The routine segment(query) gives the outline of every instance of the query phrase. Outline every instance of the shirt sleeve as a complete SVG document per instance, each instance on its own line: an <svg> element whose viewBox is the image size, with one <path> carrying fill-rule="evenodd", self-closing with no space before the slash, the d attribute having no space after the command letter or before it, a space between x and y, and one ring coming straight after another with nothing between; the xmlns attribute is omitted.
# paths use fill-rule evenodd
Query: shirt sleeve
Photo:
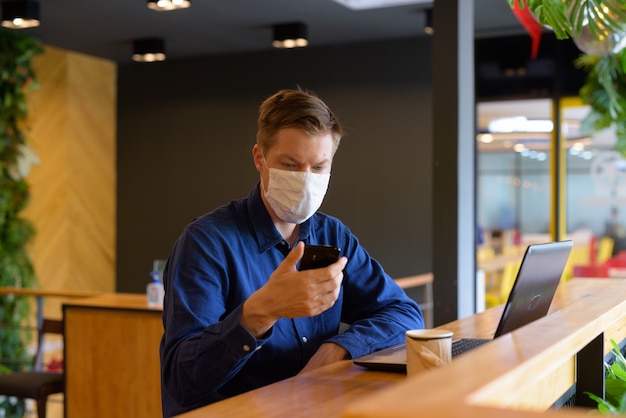
<svg viewBox="0 0 626 418"><path fill-rule="evenodd" d="M212 395L235 375L271 335L271 330L264 340L257 340L241 325L242 303L232 309L227 306L228 281L224 269L225 258L214 247L209 252L206 243L201 244L195 235L186 230L177 242L168 259L164 273L165 294L163 320L165 331L160 346L162 390L179 406L183 408L213 400Z"/></svg>

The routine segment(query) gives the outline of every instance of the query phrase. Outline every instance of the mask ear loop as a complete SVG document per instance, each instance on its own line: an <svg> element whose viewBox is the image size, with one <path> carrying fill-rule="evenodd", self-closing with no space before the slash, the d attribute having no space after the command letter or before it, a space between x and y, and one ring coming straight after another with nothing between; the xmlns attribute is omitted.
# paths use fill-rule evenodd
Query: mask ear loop
<svg viewBox="0 0 626 418"><path fill-rule="evenodd" d="M265 192L269 186L269 171L270 169L263 151L262 151L260 147L259 147L263 161L263 163L265 166L268 172L268 184L266 187L263 183L263 177L261 174L261 186L263 187L263 191Z"/></svg>

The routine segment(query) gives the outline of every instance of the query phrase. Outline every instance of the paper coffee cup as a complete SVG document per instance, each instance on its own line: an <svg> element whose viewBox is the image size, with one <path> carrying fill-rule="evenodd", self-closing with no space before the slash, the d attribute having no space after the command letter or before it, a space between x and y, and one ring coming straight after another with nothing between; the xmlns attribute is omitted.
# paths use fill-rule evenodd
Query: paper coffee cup
<svg viewBox="0 0 626 418"><path fill-rule="evenodd" d="M422 371L441 366L451 361L451 345L453 332L448 330L436 329L419 329L406 331L407 371L408 376L415 375Z"/></svg>

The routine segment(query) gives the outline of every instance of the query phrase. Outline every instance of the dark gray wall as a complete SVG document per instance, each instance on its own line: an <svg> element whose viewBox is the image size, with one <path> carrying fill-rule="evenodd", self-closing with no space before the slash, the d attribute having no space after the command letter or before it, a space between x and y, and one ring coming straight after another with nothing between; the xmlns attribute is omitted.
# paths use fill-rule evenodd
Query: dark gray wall
<svg viewBox="0 0 626 418"><path fill-rule="evenodd" d="M193 218L246 194L259 179L252 162L251 151L255 138L257 110L262 100L279 89L300 86L313 90L334 109L347 131L334 161L330 189L321 210L343 219L375 258L382 262L392 278L431 271L432 211L431 41L429 37L352 45L275 51L121 66L118 75L118 170L117 292L144 292L153 258L165 258L184 226Z"/></svg>

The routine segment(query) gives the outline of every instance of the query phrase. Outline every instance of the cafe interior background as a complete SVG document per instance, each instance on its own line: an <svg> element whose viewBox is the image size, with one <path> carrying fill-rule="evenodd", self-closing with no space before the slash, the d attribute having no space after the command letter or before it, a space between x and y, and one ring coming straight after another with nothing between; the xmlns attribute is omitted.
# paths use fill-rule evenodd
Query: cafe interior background
<svg viewBox="0 0 626 418"><path fill-rule="evenodd" d="M335 109L349 131L336 157L330 191L322 209L345 221L394 278L432 272L432 118L432 35L424 33L432 2L410 2L385 8L357 10L329 1L273 2L275 7L248 4L244 9L230 1L192 2L190 9L156 13L138 1L118 0L88 8L81 1L41 2L41 26L22 31L40 37L48 50L36 63L41 89L33 91L31 143L40 161L29 174L33 196L27 212L38 229L31 248L40 287L98 291L144 292L153 260L164 258L187 221L246 193L258 179L249 157L254 137L257 107L262 99L279 88L291 88L300 84L315 91ZM531 40L505 0L474 0L476 156L476 189L476 235L476 277L461 278L478 284L477 311L503 301L499 286L505 273L515 269L526 244L554 240L554 222L562 223L561 238L574 238L575 250L566 274L572 277L575 266L599 262L626 248L626 214L624 209L626 164L617 150L614 130L584 132L580 125L591 109L577 96L586 74L573 63L582 52L571 39L560 40L544 27L537 58L531 58ZM308 47L291 50L271 49L272 23L307 21L311 37ZM134 38L160 36L171 27L185 35L167 34L167 60L141 64L130 60ZM51 83L60 72L65 94L64 128L50 137L50 107Z"/></svg>

